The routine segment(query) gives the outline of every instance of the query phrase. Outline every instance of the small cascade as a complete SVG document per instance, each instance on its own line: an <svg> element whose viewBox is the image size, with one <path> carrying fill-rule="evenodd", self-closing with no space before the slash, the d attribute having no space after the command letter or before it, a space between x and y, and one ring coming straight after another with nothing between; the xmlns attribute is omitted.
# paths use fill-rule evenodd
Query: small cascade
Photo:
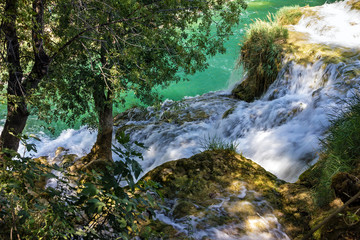
<svg viewBox="0 0 360 240"><path fill-rule="evenodd" d="M341 107L340 99L350 98L356 93L355 89L359 87L359 77L348 79L349 72L360 66L359 59L350 64L330 64L325 67L320 59L317 63L304 66L288 61L278 78L262 98L250 103L235 100L223 92L209 93L198 97L188 98L179 102L165 101L159 111L149 107L145 112L129 112L130 121L123 124L122 129L131 134L132 139L143 142L149 149L144 154L145 160L142 164L147 171L167 161L191 156L203 150L204 142L214 139L236 143L238 152L260 164L266 169L279 177L288 181L295 181L301 172L312 162L317 159L317 152L320 148L319 140L329 125L329 116L335 108Z"/></svg>
<svg viewBox="0 0 360 240"><path fill-rule="evenodd" d="M203 209L195 214L186 216L179 218L174 217L174 209L176 209L179 200L176 199L171 201L165 202L165 206L170 207L170 211L161 210L156 212L155 218L171 226L178 231L177 236L183 234L194 239L210 239L233 240L237 239L250 240L254 240L258 239L269 240L275 239L282 240L289 240L290 238L283 232L282 228L277 219L274 215L271 206L262 198L260 194L252 190L247 189L243 183L237 194L232 194L223 198L215 198L219 202Z"/></svg>
<svg viewBox="0 0 360 240"><path fill-rule="evenodd" d="M357 26L356 20L360 18L359 11L351 10L347 2L342 2L314 8L315 13L305 15L294 29L308 34L309 42L313 41L319 44L336 44L336 48L347 52L352 51L351 57L333 63L325 62L319 54L317 61L306 64L293 61L294 57L289 55L284 61L284 66L277 79L263 97L251 103L234 100L224 92L213 92L198 97L188 98L178 102L165 101L160 109L148 108L145 113L129 113L129 121L121 124L123 129L130 133L133 139L145 143L149 148L144 154L145 160L142 165L147 171L167 161L190 156L203 150L203 143L210 139L219 139L227 143L231 142L237 145L237 151L258 163L282 179L289 181L295 181L303 170L307 168L309 164L317 160L320 144L319 139L323 136L329 124L329 118L335 109L341 109L342 104L357 93L360 78L358 72L360 61L356 50L349 50L350 42L355 46L359 42L360 26L351 29L352 38L348 37L346 41L342 42L341 27L345 24L340 24L327 18L335 17L351 26ZM326 21L330 21L329 27L324 28ZM357 18L348 17L356 14Z"/></svg>
<svg viewBox="0 0 360 240"><path fill-rule="evenodd" d="M132 140L142 142L149 148L144 153L144 159L141 163L145 173L167 161L188 157L204 150L207 141L215 139L236 145L238 152L260 164L266 169L284 180L293 181L312 163L317 160L320 144L319 139L323 137L329 125L329 118L335 109L340 109L346 100L358 93L360 77L360 52L357 47L360 39L360 11L352 10L348 0L312 8L312 14L306 14L292 29L305 34L310 42L333 48L344 53L338 61L330 62L324 60L320 54L316 60L305 64L296 61L294 57L289 55L284 61L284 66L277 79L260 99L250 103L234 99L225 91L211 92L197 97L188 97L176 102L167 99L161 106L144 109L132 109L118 119L118 127L131 135ZM42 142L37 144L38 156L47 155L61 145L71 153L83 155L89 151L96 138L96 133L84 127L79 130L65 130L55 141L44 137ZM351 36L345 35L343 31L348 32Z"/></svg>
<svg viewBox="0 0 360 240"><path fill-rule="evenodd" d="M309 42L318 43L329 45L333 47L343 47L359 49L360 31L360 15L358 10L352 8L351 1L341 1L312 8L313 13L301 19L299 23L294 26L294 31L305 33L309 36Z"/></svg>

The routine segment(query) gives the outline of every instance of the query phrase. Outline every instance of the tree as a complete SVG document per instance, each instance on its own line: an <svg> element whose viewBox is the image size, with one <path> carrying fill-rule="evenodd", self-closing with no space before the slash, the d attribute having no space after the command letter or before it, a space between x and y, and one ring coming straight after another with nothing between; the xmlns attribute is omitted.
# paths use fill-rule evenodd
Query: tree
<svg viewBox="0 0 360 240"><path fill-rule="evenodd" d="M69 0L55 1L34 0L32 10L24 13L20 2L7 0L5 5L0 6L6 12L3 22L2 34L8 46L6 51L8 58L3 60L8 66L9 77L8 82L8 117L6 122L9 126L4 129L0 139L0 146L17 149L18 143L9 133L19 134L23 130L28 114L26 102L30 94L37 93L38 111L53 108L62 109L55 118L71 119L80 115L78 109L97 113L99 130L97 140L90 155L92 159L100 158L111 159L111 140L113 123L112 106L114 100L121 101L118 97L122 92L134 91L137 97L146 102L150 102L156 94L152 89L156 86L166 86L172 81L180 81L188 75L205 69L207 57L225 51L223 44L232 32L232 27L238 23L241 10L246 6L243 0L230 1L224 0L144 0L140 1L130 0L119 1L115 0L100 1L96 0L80 1ZM25 75L21 69L21 45L33 44L32 53L36 57L23 63L27 66L31 63L38 70ZM21 20L31 26L33 34L30 42L23 38L19 48L20 36L16 33L20 30L19 10L33 21ZM48 51L53 53L47 55L43 49L48 46ZM13 85L21 89L13 91ZM42 91L38 91L40 82ZM10 138L13 143L7 144ZM48 76L44 82L44 76ZM19 85L19 79L23 79ZM90 95L93 100L89 101ZM15 95L17 100L13 101ZM46 24L42 23L46 19Z"/></svg>

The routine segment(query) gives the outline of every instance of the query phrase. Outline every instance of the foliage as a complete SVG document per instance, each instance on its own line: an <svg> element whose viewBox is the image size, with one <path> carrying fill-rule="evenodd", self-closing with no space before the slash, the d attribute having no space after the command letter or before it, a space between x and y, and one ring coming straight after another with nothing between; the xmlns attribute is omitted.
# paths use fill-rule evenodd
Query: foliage
<svg viewBox="0 0 360 240"><path fill-rule="evenodd" d="M145 103L152 103L159 97L153 90L155 86L165 87L171 82L186 80L186 75L204 70L208 65L206 61L207 57L226 51L223 44L232 33L232 27L238 23L241 10L246 7L244 0L230 1L217 0L199 1L116 1L112 0L102 1L87 1L86 5L79 6L75 1L66 0L52 5L52 14L48 17L55 22L48 22L53 28L53 37L63 44L77 34L85 32L57 55L53 62L48 81L43 81L40 85L40 90L33 102L37 107L33 112L48 121L60 119L66 120L69 125L73 120L84 114L89 116L81 119L85 123L95 124L93 100L93 93L104 91L110 95L109 100L124 103L124 96L131 91ZM56 109L57 114L52 115L47 114L50 109ZM98 89L99 84L105 84L105 89ZM101 82L96 80L100 76Z"/></svg>
<svg viewBox="0 0 360 240"><path fill-rule="evenodd" d="M203 139L200 144L203 149L206 150L216 151L219 150L225 150L229 151L233 153L236 153L238 145L236 142L225 140L215 135L216 136L211 136L209 135Z"/></svg>
<svg viewBox="0 0 360 240"><path fill-rule="evenodd" d="M322 141L324 151L318 164L312 174L317 178L317 184L315 187L315 198L318 204L321 206L328 203L333 197L333 193L330 186L332 178L337 172L346 172L352 170L358 162L360 155L360 97L356 97L347 103L347 107L344 109L339 111L333 118L331 127L329 128L327 137Z"/></svg>
<svg viewBox="0 0 360 240"><path fill-rule="evenodd" d="M115 151L124 160L117 162L102 172L96 171L80 174L70 173L63 167L49 165L45 162L27 157L22 157L14 151L6 151L7 160L2 167L0 175L0 238L5 239L116 239L129 239L139 234L139 224L153 213L153 208L157 206L153 196L157 194L157 184L151 181L140 181L135 184L134 177L138 177L141 170L140 166L134 159L142 156L132 149L126 136L122 135L117 138L122 147L115 147ZM58 187L45 186L45 180L51 178L56 179ZM120 183L127 183L129 187L122 187Z"/></svg>
<svg viewBox="0 0 360 240"><path fill-rule="evenodd" d="M286 28L280 25L276 19L273 21L269 15L269 20L268 22L258 19L248 27L244 38L244 42L241 48L241 52L238 64L243 66L247 73L248 79L254 89L255 96L261 96L271 83L275 80L280 69L283 55L283 49L282 45L286 40L288 36L288 32Z"/></svg>
<svg viewBox="0 0 360 240"><path fill-rule="evenodd" d="M303 15L303 13L300 7L301 6L296 5L294 6L288 6L280 8L277 12L275 16L276 20L278 21L280 25L293 25L297 24Z"/></svg>

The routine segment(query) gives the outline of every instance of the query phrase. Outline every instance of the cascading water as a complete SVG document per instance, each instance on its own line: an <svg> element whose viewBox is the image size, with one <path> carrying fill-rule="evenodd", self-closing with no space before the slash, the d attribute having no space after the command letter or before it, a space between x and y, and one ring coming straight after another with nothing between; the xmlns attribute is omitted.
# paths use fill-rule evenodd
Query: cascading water
<svg viewBox="0 0 360 240"><path fill-rule="evenodd" d="M314 63L298 64L294 61L285 59L284 66L277 79L261 98L251 103L235 100L226 91L212 92L199 96L186 98L178 102L166 100L158 110L151 106L146 110L129 110L126 122L122 122L123 128L130 132L133 139L144 143L148 148L144 153L144 159L141 163L146 172L167 161L188 157L203 150L203 144L206 139L216 138L226 142L235 142L237 146L237 151L258 163L268 170L284 180L295 181L308 164L316 160L319 149L319 140L323 135L329 124L329 114L336 108L341 108L342 101L352 97L358 88L360 78L356 72L360 67L359 55L354 54L360 50L354 48L352 56L344 62L324 64L321 58ZM314 8L318 14L303 17L298 24L292 27L297 31L307 34L309 41L324 44L335 44L338 49L345 49L349 52L349 46L355 47L360 39L360 16L359 11L351 10L346 1L341 3L327 4ZM37 146L38 150L36 156L47 155L60 146L67 148L71 153L82 155L89 151L96 137L96 132L90 132L84 127L79 130L66 130L57 139L53 140L46 138ZM351 36L342 42L341 26L351 26Z"/></svg>
<svg viewBox="0 0 360 240"><path fill-rule="evenodd" d="M292 26L292 30L306 35L307 42L325 45L347 53L352 52L351 56L334 63L325 62L319 54L317 61L299 65L290 54L284 61L284 66L277 79L263 96L252 103L248 103L233 99L227 91L211 92L201 96L189 97L177 102L167 100L158 108L150 107L145 110L135 109L129 111L118 119L119 127L131 134L131 138L144 143L149 149L143 153L145 159L141 163L145 173L167 161L188 157L202 151L206 142L212 139L235 143L238 152L260 164L267 170L287 181L295 181L303 170L311 163L317 160L317 153L320 149L319 139L323 137L329 125L329 115L336 109L340 109L346 99L353 98L360 86L360 77L358 73L360 68L360 12L352 9L346 1L313 8L316 14L303 17L296 26ZM84 126L79 130L66 130L55 140L43 136L41 143L36 143L38 151L34 156L53 155L56 148L61 146L80 156L88 153L96 138L96 132L91 132ZM267 229L263 232L250 233L240 239L288 239L281 231L278 223L271 211L264 211L255 221L263 221ZM196 230L194 237L199 238L206 236L217 239L233 239L233 234L225 229L211 228L206 231ZM188 233L188 224L184 224L183 219L175 221L162 212L158 212L157 217L180 231ZM218 212L229 203L225 198L219 206L212 206L212 211ZM186 219L195 225L204 220L198 218ZM245 204L255 204L246 202L245 196L237 196ZM255 212L262 212L259 207Z"/></svg>
<svg viewBox="0 0 360 240"><path fill-rule="evenodd" d="M285 59L284 66L277 79L263 97L251 103L234 100L224 92L215 92L196 97L184 99L180 102L165 101L158 112L150 107L146 116L142 112L143 118L138 120L141 114L129 113L130 120L125 124L133 139L144 142L150 149L144 153L145 160L143 164L144 168L149 170L167 161L190 156L202 150L202 143L208 138L215 138L227 142L234 142L238 145L237 150L280 178L289 181L295 181L303 170L307 168L308 164L316 160L319 149L319 140L329 125L329 116L335 108L339 109L346 99L350 98L357 93L360 77L355 73L360 66L359 55L354 54L360 50L353 49L353 57L349 58L344 62L334 63L324 63L320 56L318 61L304 65ZM336 44L337 48L349 51L348 46L353 46L360 41L359 12L350 9L346 2L329 4L314 9L320 14L319 21L313 21L314 16L305 17L294 27L295 31L306 33L310 41L322 44ZM342 21L358 28L352 28L352 38L348 37L343 46L340 28L346 24L337 24ZM326 25L329 17L324 17L328 11L331 18L341 19ZM333 36L332 32L338 33Z"/></svg>

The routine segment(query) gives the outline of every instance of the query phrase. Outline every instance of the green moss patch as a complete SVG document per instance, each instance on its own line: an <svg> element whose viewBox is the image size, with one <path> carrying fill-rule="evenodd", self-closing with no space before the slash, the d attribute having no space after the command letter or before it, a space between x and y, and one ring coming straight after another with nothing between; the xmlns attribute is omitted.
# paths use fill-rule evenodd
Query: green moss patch
<svg viewBox="0 0 360 240"><path fill-rule="evenodd" d="M309 230L310 213L313 205L309 189L299 184L288 184L280 180L257 164L242 156L226 150L221 151L206 151L187 159L182 159L165 163L148 173L144 178L153 180L160 183L162 187L160 191L166 203L173 202L169 210L176 219L181 219L191 216L201 217L206 215L206 220L198 224L197 228L202 228L218 227L224 224L235 224L244 223L258 217L257 214L270 208L266 205L255 207L249 203L255 201L266 200L271 206L271 212L275 213L291 238ZM222 214L211 209L215 206L222 203L222 199L228 199L222 206ZM247 191L245 198L237 197L244 186L248 189L256 192ZM153 225L152 229L156 232L162 231ZM247 229L238 229L240 235Z"/></svg>

